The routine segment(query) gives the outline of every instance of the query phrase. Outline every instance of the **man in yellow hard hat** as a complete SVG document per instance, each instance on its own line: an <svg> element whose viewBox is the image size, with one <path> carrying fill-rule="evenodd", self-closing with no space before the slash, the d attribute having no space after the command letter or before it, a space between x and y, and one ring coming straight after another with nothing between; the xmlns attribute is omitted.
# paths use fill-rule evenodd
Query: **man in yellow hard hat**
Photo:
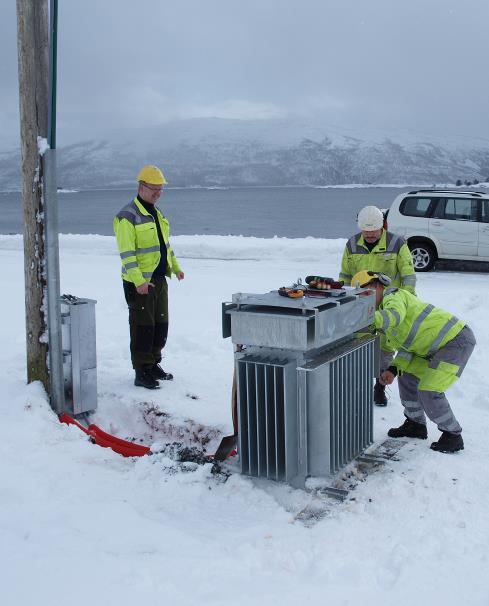
<svg viewBox="0 0 489 606"><path fill-rule="evenodd" d="M168 289L166 277L170 278L174 273L179 281L185 278L173 251L169 241L169 222L156 206L162 192L162 188L167 182L161 170L155 166L147 165L142 168L138 175L138 192L134 200L120 210L114 219L114 230L122 264L122 276L125 298L129 309L130 343L131 358L135 373L134 385L150 389L158 389L160 380L173 380L173 374L164 371L160 365L162 350L166 343L168 331Z"/></svg>
<svg viewBox="0 0 489 606"><path fill-rule="evenodd" d="M347 242L343 254L339 279L348 284L352 283L352 276L362 270L371 270L381 272L390 277L393 285L415 294L416 276L410 251L404 238L386 230L384 226L384 216L381 210L375 206L370 205L361 209L357 217L357 221L360 232L352 236ZM377 380L374 389L374 403L378 406L387 406L387 399L384 386ZM381 372L387 368L393 356L393 352L388 350L383 339L381 337Z"/></svg>
<svg viewBox="0 0 489 606"><path fill-rule="evenodd" d="M385 335L386 341L397 353L390 366L381 373L380 380L383 384L391 384L397 375L401 402L404 407L405 422L400 426L389 429L388 435L393 438L405 437L427 439L426 416L436 424L442 433L438 441L431 443L431 449L441 452L455 452L463 449L462 429L451 408L444 392L459 379L471 355L476 343L473 332L466 323L446 311L424 302L405 290L390 287L390 278L379 272L362 270L352 278L360 288L369 287L374 288L376 299L375 328Z"/></svg>

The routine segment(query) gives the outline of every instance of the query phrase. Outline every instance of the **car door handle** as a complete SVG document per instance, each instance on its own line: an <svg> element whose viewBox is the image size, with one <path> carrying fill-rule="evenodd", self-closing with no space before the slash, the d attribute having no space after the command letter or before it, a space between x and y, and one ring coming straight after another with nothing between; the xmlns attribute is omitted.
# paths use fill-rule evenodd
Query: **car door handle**
<svg viewBox="0 0 489 606"><path fill-rule="evenodd" d="M438 226L442 226L442 223L439 221L432 221L432 225Z"/></svg>

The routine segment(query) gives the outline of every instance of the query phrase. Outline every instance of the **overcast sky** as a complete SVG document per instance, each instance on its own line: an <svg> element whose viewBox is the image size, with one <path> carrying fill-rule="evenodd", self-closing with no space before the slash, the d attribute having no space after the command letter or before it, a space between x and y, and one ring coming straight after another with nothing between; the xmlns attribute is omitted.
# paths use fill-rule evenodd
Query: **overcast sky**
<svg viewBox="0 0 489 606"><path fill-rule="evenodd" d="M59 0L58 93L58 146L129 127L145 127L175 119L208 116L246 119L299 118L355 128L367 126L388 130L412 130L420 134L478 136L489 139L489 0ZM2 0L0 27L0 109L1 149L18 145L18 94L15 1Z"/></svg>

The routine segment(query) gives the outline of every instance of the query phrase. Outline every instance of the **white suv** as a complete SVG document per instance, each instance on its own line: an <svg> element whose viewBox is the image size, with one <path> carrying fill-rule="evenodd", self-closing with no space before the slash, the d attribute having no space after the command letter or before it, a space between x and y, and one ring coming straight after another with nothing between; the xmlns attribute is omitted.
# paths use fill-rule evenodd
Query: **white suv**
<svg viewBox="0 0 489 606"><path fill-rule="evenodd" d="M412 253L415 270L421 272L432 269L437 259L448 259L478 261L489 261L489 194L474 191L440 190L423 189L406 192L396 197L388 212L387 221L389 231L404 236Z"/></svg>

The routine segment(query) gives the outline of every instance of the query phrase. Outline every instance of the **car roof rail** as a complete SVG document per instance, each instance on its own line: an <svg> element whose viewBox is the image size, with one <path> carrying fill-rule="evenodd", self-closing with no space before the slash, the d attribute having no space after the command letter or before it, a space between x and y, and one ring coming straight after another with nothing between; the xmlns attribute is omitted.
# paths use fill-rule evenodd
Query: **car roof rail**
<svg viewBox="0 0 489 606"><path fill-rule="evenodd" d="M484 192L474 191L447 190L439 189L418 189L420 190L415 190L407 192L410 196L411 194L428 193L450 194L467 195L478 197L487 196L488 194Z"/></svg>

